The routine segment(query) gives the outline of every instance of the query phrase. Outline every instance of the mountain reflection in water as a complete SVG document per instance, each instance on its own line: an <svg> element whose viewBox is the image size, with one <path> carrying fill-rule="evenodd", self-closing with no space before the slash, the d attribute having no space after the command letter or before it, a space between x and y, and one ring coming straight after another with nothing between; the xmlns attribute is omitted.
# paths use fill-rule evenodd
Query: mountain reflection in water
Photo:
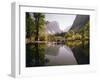
<svg viewBox="0 0 100 80"><path fill-rule="evenodd" d="M49 66L64 65L70 65L85 64L89 64L89 49L88 45L82 46L84 45L73 47L71 47L71 48L64 44L60 44L50 45L39 43L29 43L31 44L27 44L26 47L26 67L30 67L41 66Z"/></svg>

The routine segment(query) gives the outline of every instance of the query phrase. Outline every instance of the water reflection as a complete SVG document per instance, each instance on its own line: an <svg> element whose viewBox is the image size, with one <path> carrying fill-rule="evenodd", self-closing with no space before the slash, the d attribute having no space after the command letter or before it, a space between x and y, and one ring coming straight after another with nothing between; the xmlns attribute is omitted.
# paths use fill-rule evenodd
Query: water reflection
<svg viewBox="0 0 100 80"><path fill-rule="evenodd" d="M70 65L77 64L77 62L73 54L73 53L70 48L64 45L55 45L56 47L52 47L52 46L46 48L46 53L45 57L49 59L49 62L45 65ZM57 51L56 46L57 48L59 47L59 50L58 50ZM50 49L54 48L53 49L53 50ZM51 53L53 54L50 54Z"/></svg>
<svg viewBox="0 0 100 80"><path fill-rule="evenodd" d="M72 45L69 41L69 44L71 45L65 44L56 44L52 45L39 43L29 44L26 45L26 67L30 67L41 66L48 66L63 65L70 65L85 64L89 64L89 44L86 43L86 41L83 45L80 41L79 43L81 43L81 45L77 45L76 46L74 42L73 46L74 44L75 46L72 47Z"/></svg>
<svg viewBox="0 0 100 80"><path fill-rule="evenodd" d="M85 45L83 45L72 48L72 50L74 53L74 55L76 59L78 64L89 64L89 45L88 44L84 46Z"/></svg>
<svg viewBox="0 0 100 80"><path fill-rule="evenodd" d="M43 66L45 62L44 63L45 59L44 61L45 57L45 52L44 54L45 49L45 45L43 44L44 45L40 44L34 43L36 44L27 44L26 47L26 65L27 67L38 66Z"/></svg>

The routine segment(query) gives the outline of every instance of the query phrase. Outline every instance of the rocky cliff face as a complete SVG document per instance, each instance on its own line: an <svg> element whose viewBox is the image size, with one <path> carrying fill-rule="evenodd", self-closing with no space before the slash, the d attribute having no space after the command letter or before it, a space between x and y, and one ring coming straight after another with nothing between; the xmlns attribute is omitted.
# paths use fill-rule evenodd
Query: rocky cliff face
<svg viewBox="0 0 100 80"><path fill-rule="evenodd" d="M48 22L47 20L46 25L46 30L47 34L52 34L61 33L62 32L60 28L59 29L59 25L57 21Z"/></svg>
<svg viewBox="0 0 100 80"><path fill-rule="evenodd" d="M77 15L73 23L71 30L76 30L76 31L83 27L89 20L89 15Z"/></svg>

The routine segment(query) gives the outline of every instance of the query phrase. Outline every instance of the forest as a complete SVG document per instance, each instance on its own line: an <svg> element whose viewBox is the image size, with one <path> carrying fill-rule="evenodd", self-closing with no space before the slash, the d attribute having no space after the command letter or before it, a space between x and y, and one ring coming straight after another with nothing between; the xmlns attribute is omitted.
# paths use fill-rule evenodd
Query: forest
<svg viewBox="0 0 100 80"><path fill-rule="evenodd" d="M75 25L73 29L73 25L71 27L68 31L62 31L60 30L58 25L60 24L55 21L53 21L52 24L49 24L49 28L50 30L52 29L51 33L48 33L47 30L48 25L47 24L51 22L46 20L46 15L42 13L34 13L26 12L26 45L26 67L43 66L47 66L62 65L66 65L83 64L89 64L89 31L90 26L89 21L89 19L85 20L87 19L83 20L86 22L84 23L82 18L78 20L77 16L77 14L75 19L73 23L77 23L78 21L79 25ZM80 15L79 17L88 17L86 16ZM60 31L58 32L52 33L54 32L52 31ZM54 18L54 15L53 16Z"/></svg>
<svg viewBox="0 0 100 80"><path fill-rule="evenodd" d="M45 19L45 15L41 13L31 13L34 15L30 15L27 11L26 16L26 43L50 43L48 42L55 43L64 43L70 46L72 45L76 45L74 46L81 44L83 43L81 42L85 42L84 44L88 42L89 42L89 21L87 21L85 25L84 25L79 29L77 30L71 29L67 32L58 33L52 34L47 34L45 30L46 28L46 23L47 21Z"/></svg>

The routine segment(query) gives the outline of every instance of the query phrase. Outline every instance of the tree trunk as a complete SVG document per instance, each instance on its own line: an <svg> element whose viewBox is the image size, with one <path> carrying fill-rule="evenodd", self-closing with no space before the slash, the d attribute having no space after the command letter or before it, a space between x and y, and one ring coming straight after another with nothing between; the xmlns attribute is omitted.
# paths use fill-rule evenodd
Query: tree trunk
<svg viewBox="0 0 100 80"><path fill-rule="evenodd" d="M39 35L39 16L37 16L36 18L35 16L35 20L36 30L35 41L38 41Z"/></svg>

